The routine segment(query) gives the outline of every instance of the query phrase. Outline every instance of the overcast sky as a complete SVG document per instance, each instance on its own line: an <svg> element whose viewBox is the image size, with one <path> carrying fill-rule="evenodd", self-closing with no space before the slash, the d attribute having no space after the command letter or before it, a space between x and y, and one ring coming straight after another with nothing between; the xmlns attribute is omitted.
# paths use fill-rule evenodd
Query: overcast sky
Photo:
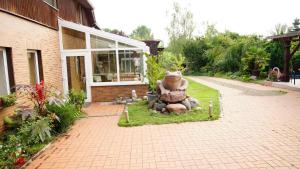
<svg viewBox="0 0 300 169"><path fill-rule="evenodd" d="M290 25L296 17L300 18L300 0L90 0L95 8L95 14L98 25L102 28L115 28L123 31L127 34L129 34L138 26L143 24L151 28L154 35L155 39L160 39L167 43L168 41L168 36L165 28L166 28L170 21L170 19L166 13L171 13L174 1L179 3L183 7L190 9L194 15L194 20L197 26L195 34L203 34L204 28L203 23L208 22L216 25L217 29L220 31L224 31L225 29L243 34L260 34L265 36L269 35L271 30L273 30L275 25L279 23Z"/></svg>

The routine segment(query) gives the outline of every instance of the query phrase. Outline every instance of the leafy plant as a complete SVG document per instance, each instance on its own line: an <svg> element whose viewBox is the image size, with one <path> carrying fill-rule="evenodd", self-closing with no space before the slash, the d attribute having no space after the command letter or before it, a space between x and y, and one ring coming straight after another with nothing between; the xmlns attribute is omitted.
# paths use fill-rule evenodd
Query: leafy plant
<svg viewBox="0 0 300 169"><path fill-rule="evenodd" d="M71 91L70 89L69 95L68 93L69 98L68 102L71 104L74 104L78 110L81 110L82 106L83 107L85 100L85 95L84 91L80 90L82 91L78 91L73 89Z"/></svg>
<svg viewBox="0 0 300 169"><path fill-rule="evenodd" d="M156 91L156 86L157 80L161 80L164 76L166 71L165 70L158 62L157 64L156 58L153 56L148 56L147 59L147 77L149 81L149 86L151 91L154 92Z"/></svg>
<svg viewBox="0 0 300 169"><path fill-rule="evenodd" d="M81 115L81 112L77 109L75 105L68 103L60 106L56 105L47 105L47 109L52 112L56 112L54 113L59 117L60 121L59 122L57 121L54 122L54 130L59 133L63 132L67 130L71 124L73 124L76 119Z"/></svg>
<svg viewBox="0 0 300 169"><path fill-rule="evenodd" d="M171 71L179 71L183 72L185 70L184 66L185 62L185 57L184 57L180 54L176 55L170 52L164 51L165 52L161 52L158 56L158 64L162 66L165 69Z"/></svg>
<svg viewBox="0 0 300 169"><path fill-rule="evenodd" d="M14 93L11 94L3 96L0 97L0 101L1 100L3 105L2 105L5 109L5 107L9 107L15 104L16 102L16 94Z"/></svg>
<svg viewBox="0 0 300 169"><path fill-rule="evenodd" d="M254 75L258 75L254 73L256 72L259 72L264 70L266 65L268 64L269 58L270 56L264 49L256 47L250 47L246 52L242 59L243 69L245 71L251 72Z"/></svg>

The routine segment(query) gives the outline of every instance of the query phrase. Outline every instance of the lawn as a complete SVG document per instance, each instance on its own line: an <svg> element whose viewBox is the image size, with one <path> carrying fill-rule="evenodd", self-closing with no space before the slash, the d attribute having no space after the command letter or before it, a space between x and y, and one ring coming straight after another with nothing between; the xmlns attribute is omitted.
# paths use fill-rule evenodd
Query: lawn
<svg viewBox="0 0 300 169"><path fill-rule="evenodd" d="M128 124L123 113L119 121L119 126L127 127L132 126L139 126L149 124L163 124L174 123L189 122L202 121L215 120L220 117L220 112L219 93L217 90L193 81L188 78L189 84L187 91L188 95L193 97L199 100L200 104L201 110L192 110L186 113L179 115L172 113L169 115L162 114L154 111L147 108L147 101L142 101L134 103L135 104L128 105L128 109L130 122ZM208 110L210 100L214 101L213 102L213 109L212 118L209 117Z"/></svg>

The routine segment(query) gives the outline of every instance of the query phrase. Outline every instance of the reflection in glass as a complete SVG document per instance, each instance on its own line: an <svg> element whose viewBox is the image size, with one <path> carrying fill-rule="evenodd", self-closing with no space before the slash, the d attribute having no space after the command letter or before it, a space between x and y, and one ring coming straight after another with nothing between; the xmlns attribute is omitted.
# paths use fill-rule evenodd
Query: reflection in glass
<svg viewBox="0 0 300 169"><path fill-rule="evenodd" d="M95 52L92 52L92 61L93 77L93 81L96 82L116 82L117 80L117 72L116 59L116 55L115 51L99 51Z"/></svg>
<svg viewBox="0 0 300 169"><path fill-rule="evenodd" d="M142 77L141 71L142 69L142 56L141 52L139 52L131 50L120 50L119 53L119 57L120 75L120 81L140 81Z"/></svg>
<svg viewBox="0 0 300 169"><path fill-rule="evenodd" d="M62 29L63 47L65 49L85 49L86 47L85 33L75 30L63 27Z"/></svg>
<svg viewBox="0 0 300 169"><path fill-rule="evenodd" d="M91 48L93 49L110 48L114 48L116 47L115 42L115 41L110 40L100 37L93 35L90 36L91 42Z"/></svg>

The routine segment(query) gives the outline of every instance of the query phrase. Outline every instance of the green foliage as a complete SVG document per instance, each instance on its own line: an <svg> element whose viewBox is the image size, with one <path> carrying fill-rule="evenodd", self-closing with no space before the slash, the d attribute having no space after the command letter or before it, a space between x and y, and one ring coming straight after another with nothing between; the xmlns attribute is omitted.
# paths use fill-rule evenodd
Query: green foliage
<svg viewBox="0 0 300 169"><path fill-rule="evenodd" d="M186 58L187 62L187 64L189 67L191 69L195 71L200 71L200 68L207 65L208 61L208 58L205 52L208 48L207 44L205 43L203 39L199 38L197 39L188 41L184 46L183 53Z"/></svg>
<svg viewBox="0 0 300 169"><path fill-rule="evenodd" d="M154 38L152 32L151 34L151 29L144 25L142 25L138 26L135 30L134 29L130 36L132 38L138 40L152 40Z"/></svg>
<svg viewBox="0 0 300 169"><path fill-rule="evenodd" d="M161 52L158 56L158 61L159 65L165 69L165 70L174 71L179 71L183 72L185 68L184 67L185 62L185 58L181 55L180 54L176 55L170 52L164 51L165 52Z"/></svg>
<svg viewBox="0 0 300 169"><path fill-rule="evenodd" d="M36 119L32 119L28 120L22 124L23 125L19 128L19 132L17 134L20 138L22 143L26 145L31 145L44 142L48 137L50 140L51 136L51 132L50 134L51 129L50 124L51 124L51 120L47 117L39 117Z"/></svg>
<svg viewBox="0 0 300 169"><path fill-rule="evenodd" d="M269 65L269 69L271 69L275 67L277 67L281 70L283 69L284 57L283 58L284 53L284 49L282 43L278 42L272 42L272 41L266 44L266 53L267 51L270 55Z"/></svg>
<svg viewBox="0 0 300 169"><path fill-rule="evenodd" d="M73 124L77 118L81 115L81 111L74 105L69 103L59 106L60 105L47 105L47 109L52 112L53 112L59 117L60 121L56 121L52 124L54 124L54 129L57 133L61 133L66 131L69 127L69 126Z"/></svg>
<svg viewBox="0 0 300 169"><path fill-rule="evenodd" d="M244 56L242 57L242 61L243 69L244 71L251 72L252 74L256 71L263 71L267 65L269 60L269 56L270 56L263 48L251 47L246 51L246 52Z"/></svg>
<svg viewBox="0 0 300 169"><path fill-rule="evenodd" d="M147 59L146 64L147 62L147 77L149 81L149 86L151 91L154 92L156 91L156 86L157 80L161 80L164 76L165 74L165 70L158 62L157 64L157 60L155 56L148 56Z"/></svg>
<svg viewBox="0 0 300 169"><path fill-rule="evenodd" d="M82 106L83 107L85 99L85 95L84 91L80 90L82 91L78 91L73 89L71 90L70 90L68 95L69 97L68 101L70 104L74 104L78 110L81 110Z"/></svg>
<svg viewBox="0 0 300 169"><path fill-rule="evenodd" d="M294 55L291 62L292 63L292 67L294 71L300 72L299 68L300 70L300 51L297 51Z"/></svg>
<svg viewBox="0 0 300 169"><path fill-rule="evenodd" d="M2 103L4 108L7 107L14 105L16 102L16 94L14 93L11 94L3 96L0 96L0 101L1 99L3 103Z"/></svg>

